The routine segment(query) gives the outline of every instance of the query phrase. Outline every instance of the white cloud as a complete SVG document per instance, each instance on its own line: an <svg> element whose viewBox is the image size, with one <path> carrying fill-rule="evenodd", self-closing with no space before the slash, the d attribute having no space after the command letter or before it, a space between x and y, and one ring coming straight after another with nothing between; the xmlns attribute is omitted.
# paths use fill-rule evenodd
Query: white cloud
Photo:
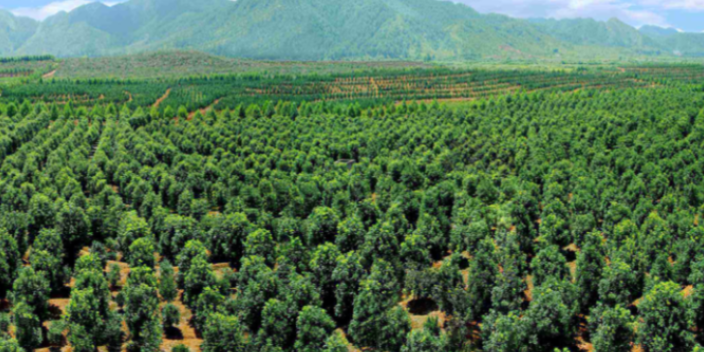
<svg viewBox="0 0 704 352"><path fill-rule="evenodd" d="M670 3L682 3L677 6L693 6L697 4L704 6L704 0L450 0L462 3L472 7L481 12L489 12L505 14L513 17L526 18L554 18L558 19L569 18L594 18L600 20L606 20L615 17L634 26L641 26L647 24L669 27L669 23L661 13L665 6L675 6Z"/></svg>
<svg viewBox="0 0 704 352"><path fill-rule="evenodd" d="M69 12L79 7L97 1L95 0L63 0L61 1L56 1L48 4L42 7L35 7L31 8L29 7L12 9L11 11L15 16L28 17L41 21L60 12ZM111 2L103 2L109 6L114 6L122 1L113 1Z"/></svg>

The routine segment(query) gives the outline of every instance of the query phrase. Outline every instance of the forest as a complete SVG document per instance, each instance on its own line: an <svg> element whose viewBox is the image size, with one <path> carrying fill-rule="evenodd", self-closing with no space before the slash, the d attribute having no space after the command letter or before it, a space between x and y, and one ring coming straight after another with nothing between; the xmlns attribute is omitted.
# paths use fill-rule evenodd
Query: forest
<svg viewBox="0 0 704 352"><path fill-rule="evenodd" d="M435 352L704 351L704 190L704 68L697 65L633 65L545 70L454 69L445 67L383 67L370 70L288 75L284 73L219 74L147 80L44 78L59 65L47 56L26 60L8 60L8 71L26 76L0 78L0 278L0 352L159 352L343 352L352 351Z"/></svg>

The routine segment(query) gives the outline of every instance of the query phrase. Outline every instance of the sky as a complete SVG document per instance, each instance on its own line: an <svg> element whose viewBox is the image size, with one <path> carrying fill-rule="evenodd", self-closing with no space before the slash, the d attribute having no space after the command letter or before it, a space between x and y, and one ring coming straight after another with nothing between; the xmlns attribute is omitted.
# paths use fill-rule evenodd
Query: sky
<svg viewBox="0 0 704 352"><path fill-rule="evenodd" d="M521 18L535 17L550 18L573 18L578 17L605 20L615 17L633 26L638 27L649 24L664 27L670 27L689 32L704 32L704 0L450 0L466 4L483 13L498 13ZM79 6L96 1L101 1L110 5L126 0L0 0L0 8L12 11L17 15L30 17L40 20L62 11L69 11Z"/></svg>

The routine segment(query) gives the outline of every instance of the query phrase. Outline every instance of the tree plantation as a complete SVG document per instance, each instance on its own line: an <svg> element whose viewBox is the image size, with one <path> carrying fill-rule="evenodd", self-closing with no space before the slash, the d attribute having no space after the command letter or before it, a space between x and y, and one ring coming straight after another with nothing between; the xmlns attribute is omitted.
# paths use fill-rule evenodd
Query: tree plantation
<svg viewBox="0 0 704 352"><path fill-rule="evenodd" d="M375 76L301 76L290 86L275 78L184 78L177 87L173 81L19 81L13 76L0 102L0 352L60 351L199 352L338 352L355 351L430 352L702 351L704 322L704 94L700 65L646 65L569 71L414 70L377 72ZM68 99L76 87L90 87L90 102ZM360 85L372 82L390 90L375 96ZM322 81L334 86L340 99L323 94ZM128 96L128 101L101 101L98 97ZM263 90L243 94L256 81Z"/></svg>

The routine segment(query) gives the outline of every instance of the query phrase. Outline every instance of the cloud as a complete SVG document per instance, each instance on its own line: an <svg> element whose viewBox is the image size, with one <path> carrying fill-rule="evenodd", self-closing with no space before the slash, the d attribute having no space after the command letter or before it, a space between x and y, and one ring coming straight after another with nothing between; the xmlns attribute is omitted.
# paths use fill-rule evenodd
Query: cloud
<svg viewBox="0 0 704 352"><path fill-rule="evenodd" d="M669 26L668 22L662 14L663 10L673 6L701 6L704 10L704 0L450 0L456 2L463 3L481 12L493 12L521 18L554 18L558 19L569 18L594 18L600 20L606 20L615 17L634 26L641 26L647 24L662 26Z"/></svg>
<svg viewBox="0 0 704 352"><path fill-rule="evenodd" d="M61 1L56 1L48 4L42 7L29 7L12 9L11 11L15 16L28 17L41 21L60 12L69 12L79 7L97 1L95 0L65 0ZM109 6L114 6L122 1L114 1L112 2L103 2Z"/></svg>

